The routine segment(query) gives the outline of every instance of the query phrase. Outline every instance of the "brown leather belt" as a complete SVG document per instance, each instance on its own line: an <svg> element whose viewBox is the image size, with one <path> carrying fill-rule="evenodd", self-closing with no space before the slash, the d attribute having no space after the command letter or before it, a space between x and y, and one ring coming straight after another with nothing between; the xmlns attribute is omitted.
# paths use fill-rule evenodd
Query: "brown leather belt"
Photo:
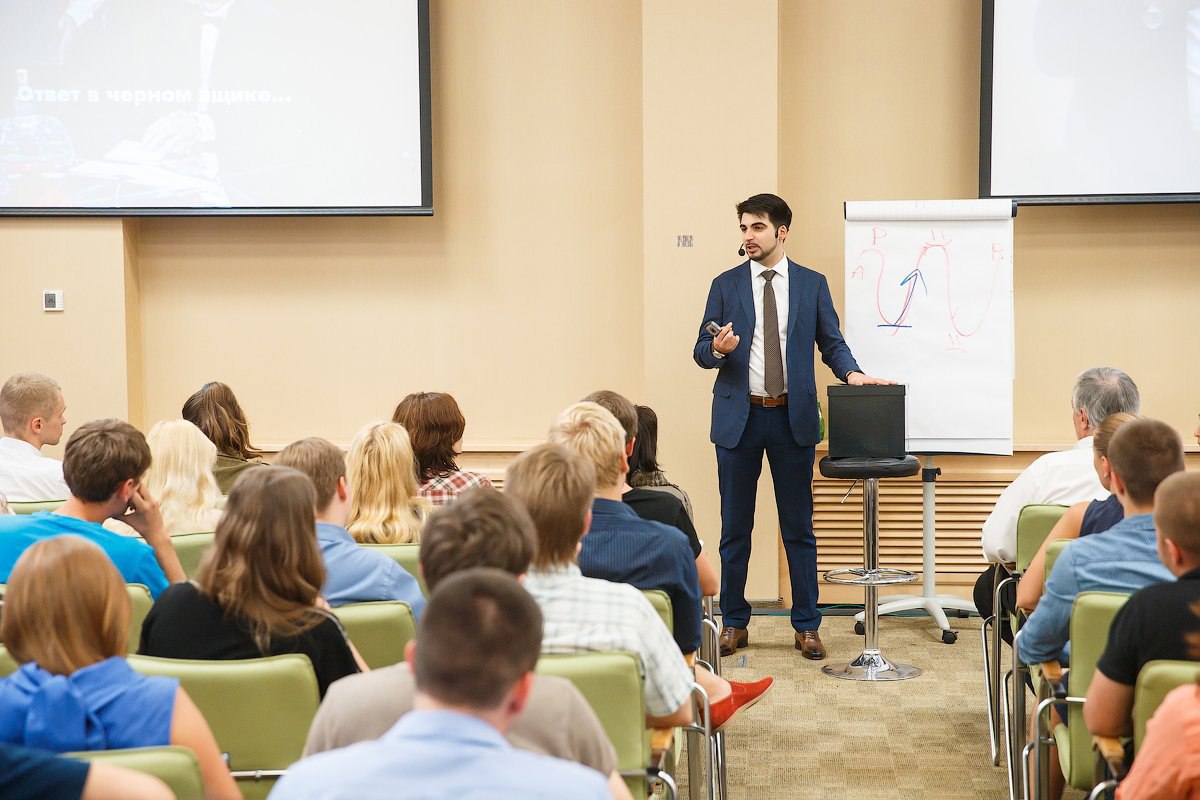
<svg viewBox="0 0 1200 800"><path fill-rule="evenodd" d="M769 408L787 406L787 393L775 398L753 395L749 395L749 400L751 404Z"/></svg>

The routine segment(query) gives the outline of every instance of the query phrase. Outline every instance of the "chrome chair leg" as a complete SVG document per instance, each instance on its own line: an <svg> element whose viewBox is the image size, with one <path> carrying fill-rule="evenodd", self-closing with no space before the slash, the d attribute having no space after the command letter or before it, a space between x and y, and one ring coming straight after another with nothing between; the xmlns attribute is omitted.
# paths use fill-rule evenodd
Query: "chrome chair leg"
<svg viewBox="0 0 1200 800"><path fill-rule="evenodd" d="M988 721L990 754L992 766L998 766L1000 758L999 728L1000 724L998 717L998 698L992 691L993 687L992 670L998 669L998 665L994 665L991 660L988 633L989 625L994 627L995 615L984 620L981 628L982 648L984 671L986 707Z"/></svg>

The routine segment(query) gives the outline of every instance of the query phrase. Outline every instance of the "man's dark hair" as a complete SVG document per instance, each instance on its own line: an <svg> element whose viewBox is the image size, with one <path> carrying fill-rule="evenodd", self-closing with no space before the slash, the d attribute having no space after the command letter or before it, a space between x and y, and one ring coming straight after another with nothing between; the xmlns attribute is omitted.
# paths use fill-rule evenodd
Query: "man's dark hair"
<svg viewBox="0 0 1200 800"><path fill-rule="evenodd" d="M743 214L766 216L777 231L782 226L791 227L792 219L792 211L786 202L776 195L763 193L753 196L737 204L736 209L739 220Z"/></svg>
<svg viewBox="0 0 1200 800"><path fill-rule="evenodd" d="M529 514L520 502L489 487L477 487L462 493L455 502L434 512L424 526L420 540L419 559L426 584L431 591L451 574L475 567L497 568L513 575L525 574L533 560L536 544L536 528Z"/></svg>
<svg viewBox="0 0 1200 800"><path fill-rule="evenodd" d="M624 430L626 449L631 440L638 435L638 416L634 404L622 395L610 390L600 390L590 394L581 400L585 402L594 402L609 411L617 420Z"/></svg>
<svg viewBox="0 0 1200 800"><path fill-rule="evenodd" d="M120 484L129 479L140 480L151 464L151 452L143 434L127 422L115 419L105 419L86 423L76 430L69 439L64 450L63 472L65 481L73 496L87 502L99 503L110 499Z"/></svg>
<svg viewBox="0 0 1200 800"><path fill-rule="evenodd" d="M544 619L537 604L512 575L494 568L471 568L447 577L431 594L418 626L414 662L415 682L419 691L443 703L479 710L496 709L519 679L534 668L540 652Z"/></svg>
<svg viewBox="0 0 1200 800"><path fill-rule="evenodd" d="M1158 420L1143 418L1128 422L1117 430L1108 446L1108 459L1112 469L1120 478L1130 499L1138 505L1147 505L1153 502L1156 488L1170 475L1184 470L1185 465L1181 439L1177 431L1166 423Z"/></svg>

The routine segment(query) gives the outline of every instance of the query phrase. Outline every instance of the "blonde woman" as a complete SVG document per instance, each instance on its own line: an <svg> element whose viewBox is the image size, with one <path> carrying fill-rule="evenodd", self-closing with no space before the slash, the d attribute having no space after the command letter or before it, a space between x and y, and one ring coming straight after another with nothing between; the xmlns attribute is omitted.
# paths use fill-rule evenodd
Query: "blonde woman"
<svg viewBox="0 0 1200 800"><path fill-rule="evenodd" d="M313 665L321 697L332 682L344 676L366 670L319 592L327 576L317 544L314 505L317 497L310 478L289 466L242 472L231 489L225 511L217 525L213 546L205 555L194 582L175 583L159 597L143 625L139 652L146 655L187 659L229 660L295 653L306 655Z"/></svg>
<svg viewBox="0 0 1200 800"><path fill-rule="evenodd" d="M140 676L124 659L131 610L123 579L100 547L71 534L37 542L23 553L13 569L7 588L0 630L4 643L22 667L10 677L0 682L0 741L57 752L179 745L190 749L198 756L206 797L230 800L241 796L225 764L207 721L175 678Z"/></svg>
<svg viewBox="0 0 1200 800"><path fill-rule="evenodd" d="M157 422L146 436L152 455L152 463L143 481L151 496L157 498L165 527L170 534L213 531L222 513L220 490L212 471L217 455L216 446L191 422L182 419Z"/></svg>
<svg viewBox="0 0 1200 800"><path fill-rule="evenodd" d="M348 481L352 490L351 513L346 527L359 543L417 543L428 505L427 501L416 496L419 490L414 455L409 436L404 427L393 422L372 424L360 431L351 444L347 460Z"/></svg>

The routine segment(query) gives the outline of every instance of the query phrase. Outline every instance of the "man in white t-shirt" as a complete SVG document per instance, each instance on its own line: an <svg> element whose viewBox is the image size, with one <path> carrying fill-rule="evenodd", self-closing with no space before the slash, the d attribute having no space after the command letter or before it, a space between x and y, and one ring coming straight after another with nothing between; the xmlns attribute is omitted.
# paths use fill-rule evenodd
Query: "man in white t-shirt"
<svg viewBox="0 0 1200 800"><path fill-rule="evenodd" d="M1077 441L1070 450L1048 453L1038 458L1007 487L998 499L982 530L982 546L985 558L991 563L977 581L974 596L977 608L984 618L992 615L993 595L997 569L1001 571L1000 580L1008 575L1006 566L1016 560L1016 526L1021 509L1028 504L1054 504L1069 505L1091 499L1103 499L1108 493L1101 485L1093 463L1093 433L1107 415L1120 412L1138 413L1140 406L1139 392L1133 380L1123 371L1108 366L1086 370L1077 377L1071 399L1073 427Z"/></svg>
<svg viewBox="0 0 1200 800"><path fill-rule="evenodd" d="M61 389L53 379L40 373L27 372L12 375L0 389L0 415L4 436L0 440L0 492L10 501L22 502L31 501L64 500L71 495L64 480L62 462L43 455L40 451L43 446L59 444L65 425L65 403Z"/></svg>

